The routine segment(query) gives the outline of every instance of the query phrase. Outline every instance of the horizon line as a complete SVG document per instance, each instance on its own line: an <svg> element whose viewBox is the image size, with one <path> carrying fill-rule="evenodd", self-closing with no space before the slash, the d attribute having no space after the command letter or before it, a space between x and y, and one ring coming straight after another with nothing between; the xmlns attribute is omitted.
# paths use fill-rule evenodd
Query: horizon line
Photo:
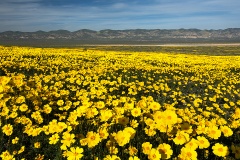
<svg viewBox="0 0 240 160"><path fill-rule="evenodd" d="M9 32L26 32L30 33L37 32L46 32L61 31L67 31L73 33L71 32L75 32L85 30L93 31L97 32L109 30L114 31L120 31L135 30L197 30L204 31L219 30L237 29L240 29L240 26L239 28L233 27L233 28L217 29L206 29L190 28L186 28L170 29L163 29L165 28L161 29L160 28L150 29L139 28L133 29L104 29L98 30L90 29L86 29L86 28L73 31L72 31L65 29L59 29L46 31L42 30L30 31L24 31L12 30L0 31L0 33Z"/></svg>

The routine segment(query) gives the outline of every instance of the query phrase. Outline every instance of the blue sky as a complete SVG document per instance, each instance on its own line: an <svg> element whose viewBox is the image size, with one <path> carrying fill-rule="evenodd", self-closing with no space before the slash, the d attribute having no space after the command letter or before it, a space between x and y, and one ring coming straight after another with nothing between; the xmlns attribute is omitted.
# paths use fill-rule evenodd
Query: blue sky
<svg viewBox="0 0 240 160"><path fill-rule="evenodd" d="M62 29L73 31L84 29L100 30L105 29L121 30L128 29L177 29L182 28L215 29L240 28L240 0L0 0L0 32L11 30L14 31L36 31L41 30L46 31Z"/></svg>

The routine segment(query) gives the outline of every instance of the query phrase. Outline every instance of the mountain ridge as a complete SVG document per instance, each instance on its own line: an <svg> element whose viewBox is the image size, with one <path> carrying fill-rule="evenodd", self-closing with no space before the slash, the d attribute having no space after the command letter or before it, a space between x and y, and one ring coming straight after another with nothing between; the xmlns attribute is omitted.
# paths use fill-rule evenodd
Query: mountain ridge
<svg viewBox="0 0 240 160"><path fill-rule="evenodd" d="M62 30L44 31L29 32L11 31L0 32L0 45L6 43L23 43L27 42L42 41L53 42L80 43L88 43L92 44L97 43L169 43L200 42L240 42L240 28L229 28L227 29L210 30L192 29L137 29L115 30L107 29L98 31L87 29L83 29L75 31Z"/></svg>

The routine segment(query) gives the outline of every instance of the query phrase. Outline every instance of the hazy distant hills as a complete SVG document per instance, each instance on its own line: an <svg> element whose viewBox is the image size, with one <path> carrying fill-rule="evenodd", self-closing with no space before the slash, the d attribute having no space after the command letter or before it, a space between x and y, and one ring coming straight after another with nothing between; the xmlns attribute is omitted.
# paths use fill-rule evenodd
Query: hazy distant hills
<svg viewBox="0 0 240 160"><path fill-rule="evenodd" d="M72 32L65 30L60 30L45 32L46 31L26 32L12 31L0 32L0 45L35 45L47 44L58 45L66 45L73 44L71 45L84 44L146 44L171 43L188 43L195 42L202 43L211 42L209 43L220 42L228 43L235 42L240 42L240 28L228 28L230 29L218 30L210 30L188 29L143 29L121 30L106 30L96 31L85 29L80 30Z"/></svg>

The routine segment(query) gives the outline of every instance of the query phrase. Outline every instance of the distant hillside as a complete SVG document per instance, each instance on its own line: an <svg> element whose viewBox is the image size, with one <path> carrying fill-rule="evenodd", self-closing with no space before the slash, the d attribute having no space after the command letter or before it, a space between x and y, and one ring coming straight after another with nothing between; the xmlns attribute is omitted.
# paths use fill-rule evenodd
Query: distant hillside
<svg viewBox="0 0 240 160"><path fill-rule="evenodd" d="M84 29L72 32L65 30L59 30L46 32L44 31L29 32L9 31L4 32L0 33L0 45L18 45L31 44L35 45L40 44L48 44L57 45L64 44L66 45L71 44L75 45L80 44L125 44L129 43L134 44L141 44L174 43L183 43L200 42L204 43L208 42L212 43L217 42L223 42L227 43L234 42L240 42L240 28L228 28L230 29L218 30L210 30L188 29L143 29L121 30L106 30L96 31Z"/></svg>

